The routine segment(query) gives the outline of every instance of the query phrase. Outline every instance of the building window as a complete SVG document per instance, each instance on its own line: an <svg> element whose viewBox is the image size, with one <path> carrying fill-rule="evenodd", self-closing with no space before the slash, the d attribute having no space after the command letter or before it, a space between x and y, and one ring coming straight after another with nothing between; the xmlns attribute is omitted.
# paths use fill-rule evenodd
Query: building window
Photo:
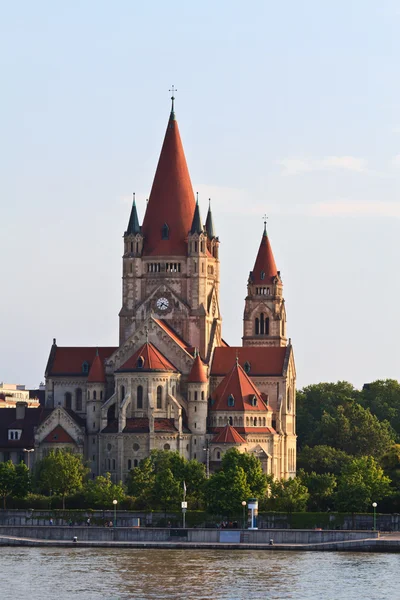
<svg viewBox="0 0 400 600"><path fill-rule="evenodd" d="M93 412L97 411L96 410L96 406L94 404L93 406Z"/></svg>
<svg viewBox="0 0 400 600"><path fill-rule="evenodd" d="M168 240L169 238L169 228L167 224L165 223L162 228L162 239L164 240Z"/></svg>
<svg viewBox="0 0 400 600"><path fill-rule="evenodd" d="M81 412L82 410L82 392L81 388L77 388L79 389L76 389L76 410L77 412ZM95 391L94 393L93 392L95 398Z"/></svg>
<svg viewBox="0 0 400 600"><path fill-rule="evenodd" d="M258 316L255 320L255 334L258 335L259 335L260 331L259 317L258 319Z"/></svg>
<svg viewBox="0 0 400 600"><path fill-rule="evenodd" d="M97 392L95 391L93 391L93 400L96 400L97 398Z"/></svg>
<svg viewBox="0 0 400 600"><path fill-rule="evenodd" d="M84 374L88 374L89 372L89 363L86 361L85 360L82 364L82 373Z"/></svg>
<svg viewBox="0 0 400 600"><path fill-rule="evenodd" d="M104 399L103 398L103 393L104 392L100 391L100 400Z"/></svg>
<svg viewBox="0 0 400 600"><path fill-rule="evenodd" d="M251 399L251 405L255 407L256 405L257 407L257 398L254 394L253 397Z"/></svg>
<svg viewBox="0 0 400 600"><path fill-rule="evenodd" d="M95 445L96 442L96 438L94 436L92 439L92 445Z"/></svg>
<svg viewBox="0 0 400 600"><path fill-rule="evenodd" d="M137 388L137 409L143 409L143 388L140 384Z"/></svg>
<svg viewBox="0 0 400 600"><path fill-rule="evenodd" d="M72 394L68 392L65 395L65 408L70 409L72 408Z"/></svg>
<svg viewBox="0 0 400 600"><path fill-rule="evenodd" d="M132 466L132 460L130 459L128 459L128 470L131 470Z"/></svg>
<svg viewBox="0 0 400 600"><path fill-rule="evenodd" d="M141 356L139 356L137 360L137 367L138 369L142 369L144 366L145 361L143 357Z"/></svg>
<svg viewBox="0 0 400 600"><path fill-rule="evenodd" d="M260 276L261 280L264 280L265 276L265 272L263 271L262 270Z"/></svg>
<svg viewBox="0 0 400 600"><path fill-rule="evenodd" d="M231 393L228 398L228 406L233 407L235 403L234 397Z"/></svg>
<svg viewBox="0 0 400 600"><path fill-rule="evenodd" d="M87 400L90 400L90 392L88 389L87 394Z"/></svg>
<svg viewBox="0 0 400 600"><path fill-rule="evenodd" d="M197 412L197 406L194 407L194 412Z"/></svg>
<svg viewBox="0 0 400 600"><path fill-rule="evenodd" d="M165 445L164 443L164 449L165 451L169 451L170 450L170 446L167 442Z"/></svg>
<svg viewBox="0 0 400 600"><path fill-rule="evenodd" d="M138 451L140 448L139 444L138 443L134 443L133 445L133 449L134 451Z"/></svg>
<svg viewBox="0 0 400 600"><path fill-rule="evenodd" d="M245 374L249 374L251 369L251 365L247 360L244 365L244 371L247 373Z"/></svg>
<svg viewBox="0 0 400 600"><path fill-rule="evenodd" d="M115 459L112 459L112 469L115 470L116 468L116 463Z"/></svg>
<svg viewBox="0 0 400 600"><path fill-rule="evenodd" d="M195 421L194 426L195 430L197 428L197 424ZM195 442L196 444L196 441Z"/></svg>
<svg viewBox="0 0 400 600"><path fill-rule="evenodd" d="M217 451L216 456L217 460L220 460L221 456L221 455L220 451Z"/></svg>
<svg viewBox="0 0 400 600"><path fill-rule="evenodd" d="M228 422L230 426L233 426L233 420L231 416L228 418Z"/></svg>
<svg viewBox="0 0 400 600"><path fill-rule="evenodd" d="M201 400L204 400L204 391L201 391Z"/></svg>
<svg viewBox="0 0 400 600"><path fill-rule="evenodd" d="M138 466L138 460L136 459L134 459L133 463L135 468L136 467Z"/></svg>
<svg viewBox="0 0 400 600"><path fill-rule="evenodd" d="M196 390L194 393L194 400L197 401L198 399L198 393Z"/></svg>
<svg viewBox="0 0 400 600"><path fill-rule="evenodd" d="M195 452L194 454L194 459L198 458L197 457L197 455Z"/></svg>
<svg viewBox="0 0 400 600"><path fill-rule="evenodd" d="M156 403L157 409L161 409L162 407L162 386L158 386L157 389L157 405Z"/></svg>

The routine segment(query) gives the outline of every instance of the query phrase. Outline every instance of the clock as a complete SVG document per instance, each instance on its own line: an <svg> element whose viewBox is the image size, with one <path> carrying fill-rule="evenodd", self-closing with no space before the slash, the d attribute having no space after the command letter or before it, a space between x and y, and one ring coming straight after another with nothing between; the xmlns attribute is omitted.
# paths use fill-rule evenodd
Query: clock
<svg viewBox="0 0 400 600"><path fill-rule="evenodd" d="M169 301L168 299L164 297L161 297L157 299L156 305L158 309L162 311L166 311L169 307Z"/></svg>

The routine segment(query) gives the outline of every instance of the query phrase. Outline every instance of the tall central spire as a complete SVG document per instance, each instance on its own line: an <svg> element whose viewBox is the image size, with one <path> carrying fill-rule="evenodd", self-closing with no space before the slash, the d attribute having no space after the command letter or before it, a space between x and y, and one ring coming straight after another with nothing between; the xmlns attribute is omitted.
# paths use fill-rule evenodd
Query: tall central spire
<svg viewBox="0 0 400 600"><path fill-rule="evenodd" d="M252 283L258 284L269 283L276 277L278 273L274 257L266 228L266 219L264 222L264 229L259 249L251 276Z"/></svg>
<svg viewBox="0 0 400 600"><path fill-rule="evenodd" d="M173 97L172 106L165 136L158 163L142 227L144 238L143 255L182 256L187 256L187 235L191 228L195 207L194 195L174 110Z"/></svg>

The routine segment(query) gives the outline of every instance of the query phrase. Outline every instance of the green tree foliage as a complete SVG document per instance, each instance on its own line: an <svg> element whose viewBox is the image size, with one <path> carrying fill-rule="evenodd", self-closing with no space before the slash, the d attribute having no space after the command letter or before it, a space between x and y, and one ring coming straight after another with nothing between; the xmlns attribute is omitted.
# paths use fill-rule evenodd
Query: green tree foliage
<svg viewBox="0 0 400 600"><path fill-rule="evenodd" d="M249 488L251 497L261 498L265 495L267 488L267 478L262 469L261 461L253 454L245 453L241 453L235 448L233 448L224 454L221 465L222 470L226 472L241 467L245 473L246 477L246 481Z"/></svg>
<svg viewBox="0 0 400 600"><path fill-rule="evenodd" d="M301 478L298 477L285 480L284 479L271 481L269 488L269 496L267 500L267 508L274 511L291 513L294 512L302 512L306 510L307 505L309 498L309 494L307 488L302 482Z"/></svg>
<svg viewBox="0 0 400 600"><path fill-rule="evenodd" d="M337 481L335 475L328 473L318 474L314 472L306 473L303 469L297 472L297 476L308 490L309 496L307 505L307 509L311 511L323 512L333 508L334 502L334 495L337 485Z"/></svg>
<svg viewBox="0 0 400 600"><path fill-rule="evenodd" d="M352 457L342 450L324 445L318 445L313 447L305 446L299 453L297 463L298 468L303 470L308 473L314 472L317 474L324 474L328 473L339 476L344 466L352 460Z"/></svg>
<svg viewBox="0 0 400 600"><path fill-rule="evenodd" d="M186 498L189 508L197 508L202 498L203 486L205 479L205 466L195 460L188 461L177 452L153 450L149 457L142 460L139 465L131 471L128 477L127 485L129 494L135 497L137 508L150 508L155 509L160 508L165 511L178 509L183 498L183 482L186 483L187 494Z"/></svg>
<svg viewBox="0 0 400 600"><path fill-rule="evenodd" d="M125 492L121 483L115 485L111 480L110 472L105 475L107 476L98 476L93 480L88 480L83 488L83 496L87 505L92 508L113 508L113 500L117 500L120 504L125 498Z"/></svg>
<svg viewBox="0 0 400 600"><path fill-rule="evenodd" d="M7 497L12 495L15 485L16 479L15 466L10 459L9 461L0 463L0 495L3 499L3 508L6 509L6 501Z"/></svg>
<svg viewBox="0 0 400 600"><path fill-rule="evenodd" d="M390 478L386 476L382 468L372 456L356 457L347 465L343 469L338 481L338 487L335 498L336 509L342 512L370 512L373 501L379 503L380 500L391 496L392 492L390 485Z"/></svg>
<svg viewBox="0 0 400 600"><path fill-rule="evenodd" d="M37 488L44 493L53 493L62 496L63 502L63 508L65 508L65 497L70 494L82 488L84 476L90 471L83 464L81 455L77 454L73 454L67 451L52 451L37 464L35 477Z"/></svg>
<svg viewBox="0 0 400 600"><path fill-rule="evenodd" d="M382 421L387 420L397 435L396 441L400 441L400 384L397 380L388 379L386 380L379 380L369 384L365 385L360 394L359 401L363 407L367 408Z"/></svg>
<svg viewBox="0 0 400 600"><path fill-rule="evenodd" d="M31 490L31 481L30 472L27 466L24 462L20 462L19 464L15 466L15 483L12 495L18 498L24 498L28 495Z"/></svg>
<svg viewBox="0 0 400 600"><path fill-rule="evenodd" d="M364 408L358 401L361 392L355 391L352 385L343 381L336 384L320 384L309 386L300 391L297 396L298 401L297 422L300 449L307 445L312 447L318 445L330 446L356 456L362 456L368 454L378 457L382 454L393 444L394 434L389 423L385 421L380 421L368 408Z"/></svg>
<svg viewBox="0 0 400 600"><path fill-rule="evenodd" d="M250 487L247 481L246 473L242 467L238 466L227 470L221 470L212 475L205 485L205 495L207 510L212 514L228 518L241 517L242 505L242 501L246 501L252 495Z"/></svg>

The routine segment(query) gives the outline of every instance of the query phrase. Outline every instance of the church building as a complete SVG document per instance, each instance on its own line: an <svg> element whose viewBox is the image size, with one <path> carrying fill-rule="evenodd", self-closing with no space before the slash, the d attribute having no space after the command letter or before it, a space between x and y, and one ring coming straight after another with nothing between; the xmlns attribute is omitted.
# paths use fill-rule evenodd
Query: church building
<svg viewBox="0 0 400 600"><path fill-rule="evenodd" d="M177 451L186 458L199 460L212 470L217 469L225 452L231 448L254 454L261 460L264 470L278 478L294 477L296 464L295 399L295 365L291 341L287 336L285 303L281 275L276 265L269 237L265 226L250 271L244 305L242 346L232 348L222 338L222 318L220 302L220 281L219 240L209 205L205 223L201 217L200 206L194 195L176 118L172 99L172 107L144 218L140 225L134 198L123 241L122 272L122 305L119 314L119 341L116 347L63 347L53 341L46 369L46 394L44 418L34 429L35 461L54 448L66 448L83 454L94 476L110 472L114 481L124 481L131 470L154 449Z"/></svg>

